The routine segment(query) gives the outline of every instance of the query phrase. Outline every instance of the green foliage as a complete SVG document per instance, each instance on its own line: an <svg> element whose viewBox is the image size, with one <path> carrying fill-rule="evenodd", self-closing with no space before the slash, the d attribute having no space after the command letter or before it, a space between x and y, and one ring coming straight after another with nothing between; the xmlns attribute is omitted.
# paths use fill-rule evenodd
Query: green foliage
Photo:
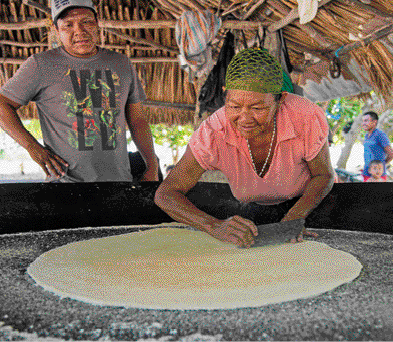
<svg viewBox="0 0 393 342"><path fill-rule="evenodd" d="M39 140L43 139L42 134L40 123L38 119L33 119L25 122L24 121L24 125L27 130L33 135L35 139Z"/></svg>
<svg viewBox="0 0 393 342"><path fill-rule="evenodd" d="M163 124L159 124L155 125L150 125L152 133L155 143L162 146L165 143L167 143L172 151L173 164L176 164L178 160L178 156L179 148L187 145L193 132L193 129L191 125L179 126L181 125L174 125L170 126Z"/></svg>
<svg viewBox="0 0 393 342"><path fill-rule="evenodd" d="M0 159L4 159L6 154L5 149L0 149Z"/></svg>
<svg viewBox="0 0 393 342"><path fill-rule="evenodd" d="M172 126L168 126L164 124L158 124L156 125L150 125L152 130L152 134L157 144L162 146L164 143L168 143L170 148L183 146L187 145L190 138L193 132L192 125L180 126L174 125Z"/></svg>
<svg viewBox="0 0 393 342"><path fill-rule="evenodd" d="M362 113L363 102L357 99L343 97L345 98L335 99L330 101L326 109L328 122L331 129L335 134L333 138L334 144L340 144L344 143L344 134L343 130L346 126L351 124L356 117Z"/></svg>

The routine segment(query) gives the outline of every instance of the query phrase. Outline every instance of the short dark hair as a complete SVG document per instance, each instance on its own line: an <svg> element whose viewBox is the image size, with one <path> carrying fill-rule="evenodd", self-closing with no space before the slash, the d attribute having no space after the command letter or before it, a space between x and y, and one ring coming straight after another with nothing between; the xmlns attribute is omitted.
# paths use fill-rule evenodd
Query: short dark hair
<svg viewBox="0 0 393 342"><path fill-rule="evenodd" d="M68 15L71 10L78 8L84 8L88 9L92 11L95 17L95 20L98 21L97 13L90 8L86 7L74 6L70 6L72 7L69 7L59 14L55 21L54 22L55 27L58 28L58 21L59 19L63 19Z"/></svg>
<svg viewBox="0 0 393 342"><path fill-rule="evenodd" d="M378 119L378 114L372 111L369 111L365 113L364 112L363 116L368 115L373 119L371 120L375 120L378 121L379 117Z"/></svg>
<svg viewBox="0 0 393 342"><path fill-rule="evenodd" d="M369 163L369 167L371 167L373 165L384 165L383 161L379 160L373 160Z"/></svg>

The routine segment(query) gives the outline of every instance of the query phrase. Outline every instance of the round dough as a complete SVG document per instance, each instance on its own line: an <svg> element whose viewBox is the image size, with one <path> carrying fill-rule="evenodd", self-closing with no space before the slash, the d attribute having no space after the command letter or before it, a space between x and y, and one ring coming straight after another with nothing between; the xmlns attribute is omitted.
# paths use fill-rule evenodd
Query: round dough
<svg viewBox="0 0 393 342"><path fill-rule="evenodd" d="M288 243L279 245L241 249L233 245L224 243L203 232L172 228L160 228L146 231L76 242L48 251L36 259L29 267L27 273L42 287L61 296L75 299L94 304L155 309L223 309L245 307L254 307L318 295L357 278L362 267L359 261L348 253L331 248L325 244L311 241L293 244Z"/></svg>

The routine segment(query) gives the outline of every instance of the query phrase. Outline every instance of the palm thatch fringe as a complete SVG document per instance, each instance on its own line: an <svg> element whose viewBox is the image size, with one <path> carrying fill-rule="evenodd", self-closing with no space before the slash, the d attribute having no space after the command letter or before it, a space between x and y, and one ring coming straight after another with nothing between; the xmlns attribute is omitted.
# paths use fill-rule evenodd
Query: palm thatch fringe
<svg viewBox="0 0 393 342"><path fill-rule="evenodd" d="M351 52L352 55L360 65L365 65L366 78L368 78L373 88L377 94L387 99L391 98L393 86L393 56L385 46L380 41L375 41L365 47L359 48Z"/></svg>
<svg viewBox="0 0 393 342"><path fill-rule="evenodd" d="M150 124L166 123L168 125L184 125L188 124L193 123L194 117L194 111L182 110L172 108L143 106L143 109L147 119Z"/></svg>

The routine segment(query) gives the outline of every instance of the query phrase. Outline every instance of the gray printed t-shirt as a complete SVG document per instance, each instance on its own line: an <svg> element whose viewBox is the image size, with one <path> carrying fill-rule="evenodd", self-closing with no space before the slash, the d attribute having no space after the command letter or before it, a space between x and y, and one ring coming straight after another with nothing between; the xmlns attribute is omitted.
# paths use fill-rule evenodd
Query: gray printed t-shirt
<svg viewBox="0 0 393 342"><path fill-rule="evenodd" d="M45 146L52 150L69 164L66 176L60 180L64 182L132 181L126 143L126 128L125 109L126 103L139 103L147 98L133 66L127 57L118 53L101 48L95 56L88 58L77 58L70 55L61 47L28 57L16 73L0 90L1 94L19 104L25 105L34 100L37 107Z"/></svg>

